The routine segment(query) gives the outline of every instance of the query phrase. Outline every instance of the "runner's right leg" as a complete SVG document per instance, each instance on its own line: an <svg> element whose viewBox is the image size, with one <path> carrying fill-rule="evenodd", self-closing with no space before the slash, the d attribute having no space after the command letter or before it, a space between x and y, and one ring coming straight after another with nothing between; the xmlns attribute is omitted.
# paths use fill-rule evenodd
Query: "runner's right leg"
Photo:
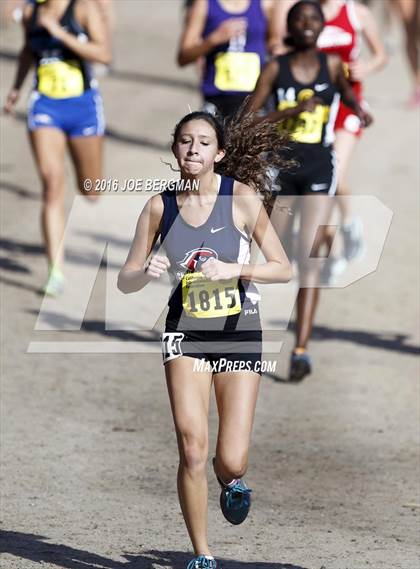
<svg viewBox="0 0 420 569"><path fill-rule="evenodd" d="M207 539L207 502L208 498L207 479L208 435L208 418L212 376L212 372L193 372L195 358L182 356L165 363L165 371L168 389L177 437L180 459L178 473L178 491L181 508L194 550L196 555L210 555Z"/></svg>
<svg viewBox="0 0 420 569"><path fill-rule="evenodd" d="M29 134L35 161L41 178L43 189L43 199L41 219L42 229L49 265L60 269L62 265L63 251L60 247L64 232L65 224L64 204L65 184L65 161L66 139L65 134L59 129L46 127L33 130Z"/></svg>

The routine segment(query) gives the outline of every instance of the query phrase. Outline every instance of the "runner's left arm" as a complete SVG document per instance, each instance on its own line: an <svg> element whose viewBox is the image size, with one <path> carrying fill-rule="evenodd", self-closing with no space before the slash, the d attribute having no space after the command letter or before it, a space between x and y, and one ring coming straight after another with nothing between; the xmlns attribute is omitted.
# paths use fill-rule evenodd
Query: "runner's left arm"
<svg viewBox="0 0 420 569"><path fill-rule="evenodd" d="M39 24L47 29L50 34L61 41L65 46L82 58L91 61L105 64L109 64L111 60L111 52L106 24L95 2L89 2L85 1L80 4L78 15L78 19L83 26L87 31L90 40L84 42L79 40L76 36L66 31L55 18L47 14L40 15Z"/></svg>
<svg viewBox="0 0 420 569"><path fill-rule="evenodd" d="M291 266L286 254L276 234L261 200L255 191L245 184L235 182L234 191L234 220L236 226L247 231L255 240L266 259L266 263L258 264L227 263L211 258L202 265L202 272L209 280L216 281L239 277L244 280L254 281L256 283L266 283L287 282L292 278Z"/></svg>
<svg viewBox="0 0 420 569"><path fill-rule="evenodd" d="M245 222L247 230L252 236L267 261L261 264L243 264L240 275L242 279L261 283L288 282L292 277L292 271L291 264L279 239L270 220L266 210L261 200L254 190L244 184L240 184L241 195L244 195L243 206L246 216Z"/></svg>
<svg viewBox="0 0 420 569"><path fill-rule="evenodd" d="M341 58L337 55L329 53L327 61L331 77L337 88L340 94L342 102L348 107L354 111L361 121L364 127L368 127L373 121L372 116L362 108L358 101L350 83L345 76L343 64Z"/></svg>
<svg viewBox="0 0 420 569"><path fill-rule="evenodd" d="M24 9L22 24L24 29L24 44L18 56L18 63L14 83L7 96L4 106L4 112L7 114L14 112L14 108L19 98L21 88L29 71L34 63L32 52L27 42L27 27L28 21L32 14L33 6L26 5Z"/></svg>

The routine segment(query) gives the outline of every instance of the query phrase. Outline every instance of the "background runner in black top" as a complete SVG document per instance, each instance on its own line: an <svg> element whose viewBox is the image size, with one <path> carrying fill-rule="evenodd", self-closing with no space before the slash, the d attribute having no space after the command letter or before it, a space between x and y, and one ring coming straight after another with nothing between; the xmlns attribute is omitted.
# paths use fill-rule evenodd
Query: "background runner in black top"
<svg viewBox="0 0 420 569"><path fill-rule="evenodd" d="M334 188L334 160L332 152L334 107L337 103L337 92L359 117L364 126L368 126L372 119L359 105L349 84L345 77L341 60L338 56L320 54L317 48L317 40L323 28L324 17L319 4L310 0L302 0L291 8L287 16L288 42L293 48L291 52L268 63L263 70L248 108L255 111L261 108L270 94L274 94L278 102L277 110L267 115L263 120L278 123L290 133L292 139L291 154L298 162L298 168L287 173L281 171L279 177L281 189L280 195L317 195L316 202L312 199L304 200L301 208L298 253L300 288L297 305L296 346L291 356L290 379L301 379L311 371L311 362L306 350L307 344L310 337L319 294L319 264L310 260L319 256L320 248L325 240L325 228L330 218L331 202L326 195ZM293 217L284 215L281 209L275 207L271 218L281 239L291 233ZM281 205L287 208L293 207L293 198L282 198Z"/></svg>
<svg viewBox="0 0 420 569"><path fill-rule="evenodd" d="M65 150L69 148L75 171L79 191L91 200L95 199L94 191L89 194L85 189L85 180L90 180L93 187L102 174L102 155L104 124L102 99L91 77L89 66L91 62L109 63L111 55L106 26L96 2L81 2L77 0L47 0L34 5L28 4L24 7L23 22L25 33L25 43L20 53L15 81L8 95L5 107L6 113L12 113L19 97L22 85L33 63L36 67L34 86L28 110L28 126L31 145L42 185L42 228L48 263L48 279L43 289L46 294L55 296L62 291L64 284L62 269L64 249L60 247L65 227L64 202L66 184L65 167Z"/></svg>

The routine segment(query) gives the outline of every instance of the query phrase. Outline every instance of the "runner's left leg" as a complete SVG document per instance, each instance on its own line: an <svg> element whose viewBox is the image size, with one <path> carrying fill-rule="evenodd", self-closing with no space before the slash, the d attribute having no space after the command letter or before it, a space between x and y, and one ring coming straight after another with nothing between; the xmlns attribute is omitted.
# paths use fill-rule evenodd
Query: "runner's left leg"
<svg viewBox="0 0 420 569"><path fill-rule="evenodd" d="M214 375L215 392L219 416L219 426L216 452L215 469L218 475L224 482L228 483L233 479L238 479L244 476L247 469L249 448L260 379L260 375L253 372L230 372L228 373L219 373Z"/></svg>
<svg viewBox="0 0 420 569"><path fill-rule="evenodd" d="M336 136L334 144L334 149L337 157L338 177L338 183L336 195L339 197L347 197L350 195L348 183L348 173L350 161L358 140L358 138L353 134L343 129L336 131ZM338 200L343 224L349 223L351 219L351 209L348 200Z"/></svg>
<svg viewBox="0 0 420 569"><path fill-rule="evenodd" d="M69 146L77 176L78 188L81 194L85 195L89 199L93 201L99 197L99 194L94 191L96 181L101 179L102 175L103 136L78 136L69 139ZM85 190L84 183L86 179L91 180L93 189L90 192Z"/></svg>
<svg viewBox="0 0 420 569"><path fill-rule="evenodd" d="M298 258L300 282L300 289L298 294L296 338L296 348L306 348L312 329L316 309L319 297L319 262L317 258L321 247L325 240L326 227L331 213L332 199L327 195L306 195L302 201L299 237L299 247Z"/></svg>

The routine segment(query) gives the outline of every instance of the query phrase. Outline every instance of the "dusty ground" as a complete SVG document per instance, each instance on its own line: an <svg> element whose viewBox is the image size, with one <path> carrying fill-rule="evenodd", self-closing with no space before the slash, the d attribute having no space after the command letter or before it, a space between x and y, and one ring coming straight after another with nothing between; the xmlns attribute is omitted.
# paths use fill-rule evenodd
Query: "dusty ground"
<svg viewBox="0 0 420 569"><path fill-rule="evenodd" d="M406 504L419 504L418 331L418 114L406 110L402 104L410 86L397 37L396 50L387 69L369 81L368 91L377 123L364 137L355 157L352 180L356 193L377 195L395 214L378 270L348 288L324 292L311 348L316 364L315 374L299 386L283 383L293 333L287 332L275 377L264 377L257 412L248 479L256 497L250 519L240 528L228 527L217 508L218 486L210 475L210 543L226 569L414 569L419 566L419 510ZM38 567L77 569L141 569L185 566L191 550L177 502L175 480L177 453L159 354L28 354L31 342L52 341L102 342L136 340L136 332L104 331L105 273L98 275L82 332L34 331L42 298L36 293L46 274L38 225L39 185L26 139L24 121L1 118L2 270L2 499L1 506L2 568L27 569ZM106 176L120 178L166 176L159 157L167 158L166 145L176 119L199 102L193 87L194 69L178 72L173 62L181 9L177 1L118 0L114 74L102 82L110 134L106 147ZM1 100L11 82L20 32L13 26L1 34ZM133 228L125 226L114 238L120 256L124 257ZM87 242L88 247L107 233L99 219ZM212 411L212 442L217 418ZM68 191L69 211L74 194ZM68 263L79 266L75 256ZM25 111L24 97L18 110Z"/></svg>

